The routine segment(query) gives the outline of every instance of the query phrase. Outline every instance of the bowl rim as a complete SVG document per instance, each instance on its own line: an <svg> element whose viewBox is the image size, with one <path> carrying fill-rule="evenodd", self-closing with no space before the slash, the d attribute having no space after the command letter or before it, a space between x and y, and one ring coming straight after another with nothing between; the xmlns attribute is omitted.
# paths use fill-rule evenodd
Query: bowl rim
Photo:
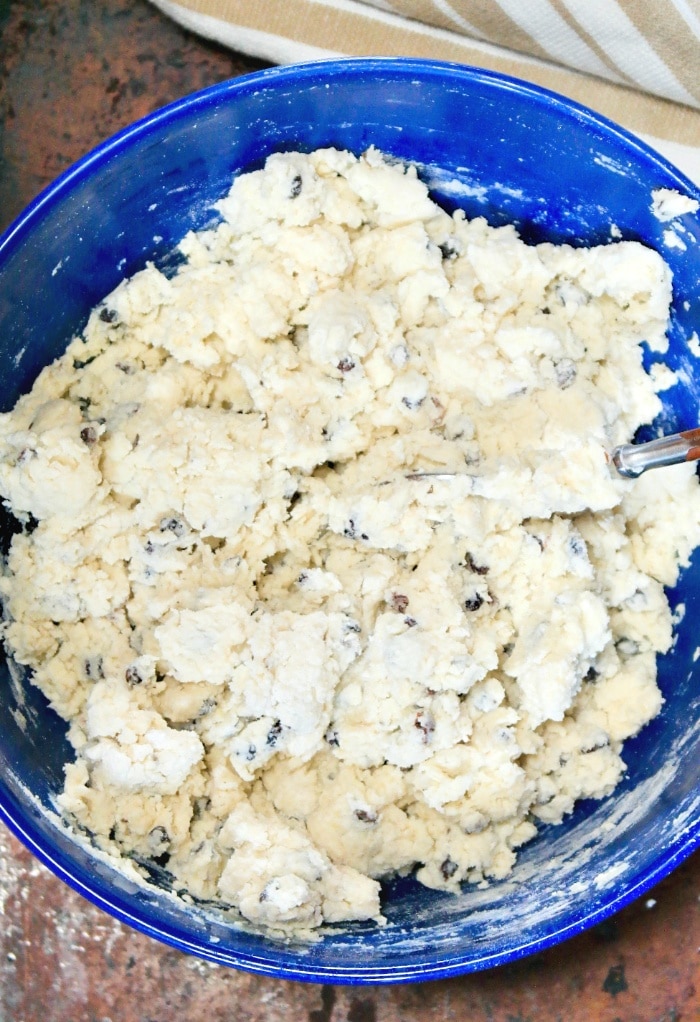
<svg viewBox="0 0 700 1022"><path fill-rule="evenodd" d="M88 174L91 169L112 157L133 138L189 112L195 106L209 106L229 97L255 90L268 84L288 79L301 80L321 75L327 76L335 70L365 72L399 70L405 73L433 74L439 77L451 74L522 96L557 109L563 114L598 128L615 137L643 157L656 163L660 170L674 178L682 189L700 199L700 184L695 184L667 158L642 139L613 120L585 105L562 94L511 75L476 66L447 61L408 57L332 57L261 69L205 87L167 104L138 119L107 138L70 165L40 191L0 234L0 256L43 210Z"/></svg>
<svg viewBox="0 0 700 1022"><path fill-rule="evenodd" d="M167 945L222 965L232 966L251 973L301 981L360 985L444 979L509 963L556 945L602 921L648 891L700 847L700 818L684 830L666 851L660 853L641 878L621 878L618 890L608 893L586 913L550 929L535 939L524 939L515 947L476 956L467 949L438 962L417 961L389 966L346 967L314 964L309 967L285 950L265 956L220 947L188 938L185 932L153 924L143 911L130 911L101 878L71 868L72 862L60 849L47 846L32 816L7 789L4 778L0 778L0 819L31 853L72 889L121 922ZM369 75L376 73L460 78L473 84L510 92L559 111L561 115L618 140L629 150L657 167L670 186L700 200L700 188L653 147L613 121L582 104L549 89L500 72L459 63L408 57L347 57L309 61L268 68L226 80L193 92L152 112L115 133L71 165L37 195L0 235L0 264L10 256L33 226L90 173L152 130L190 115L193 109L205 109L265 87L319 78L324 79L337 72Z"/></svg>

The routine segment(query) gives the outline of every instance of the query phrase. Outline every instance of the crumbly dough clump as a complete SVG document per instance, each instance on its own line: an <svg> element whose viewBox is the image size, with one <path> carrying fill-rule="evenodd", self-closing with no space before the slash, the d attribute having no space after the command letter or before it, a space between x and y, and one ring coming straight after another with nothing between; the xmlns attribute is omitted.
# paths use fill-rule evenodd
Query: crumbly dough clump
<svg viewBox="0 0 700 1022"><path fill-rule="evenodd" d="M624 769L621 745L661 709L654 657L672 644L672 619L664 592L700 538L700 495L693 469L686 465L631 482L615 477L605 453L656 416L661 405L642 363L642 343L663 352L671 289L669 270L656 252L627 241L591 249L524 244L514 230L437 209L412 167L392 164L372 149L361 158L331 149L271 156L264 169L239 177L220 206L221 225L183 239L184 264L169 278L152 265L122 284L93 312L84 331L0 422L0 493L26 527L13 541L2 586L8 647L69 725L76 761L67 765L61 807L105 848L161 868L177 889L237 910L255 924L302 929L350 919L380 919L379 879L415 868L420 882L442 890L507 875L539 821L559 822L578 799L610 794Z"/></svg>

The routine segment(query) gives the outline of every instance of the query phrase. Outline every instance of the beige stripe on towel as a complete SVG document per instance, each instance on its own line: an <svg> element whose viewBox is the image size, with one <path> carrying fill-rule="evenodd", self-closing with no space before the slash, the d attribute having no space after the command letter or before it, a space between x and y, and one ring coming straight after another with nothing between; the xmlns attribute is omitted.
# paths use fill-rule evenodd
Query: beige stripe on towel
<svg viewBox="0 0 700 1022"><path fill-rule="evenodd" d="M393 11L405 17L469 36L486 40L493 44L615 81L628 81L645 90L681 102L700 106L700 8L695 0L534 0L392 0L388 1L364 0L364 5Z"/></svg>

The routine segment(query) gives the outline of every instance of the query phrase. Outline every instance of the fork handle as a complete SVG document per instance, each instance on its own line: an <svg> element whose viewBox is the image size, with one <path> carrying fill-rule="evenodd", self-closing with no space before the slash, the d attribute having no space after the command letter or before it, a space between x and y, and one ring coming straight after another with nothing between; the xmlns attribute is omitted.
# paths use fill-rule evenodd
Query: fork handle
<svg viewBox="0 0 700 1022"><path fill-rule="evenodd" d="M618 472L625 477L636 478L648 469L675 464L686 461L700 460L700 427L639 444L624 444L617 447L612 451L611 459Z"/></svg>

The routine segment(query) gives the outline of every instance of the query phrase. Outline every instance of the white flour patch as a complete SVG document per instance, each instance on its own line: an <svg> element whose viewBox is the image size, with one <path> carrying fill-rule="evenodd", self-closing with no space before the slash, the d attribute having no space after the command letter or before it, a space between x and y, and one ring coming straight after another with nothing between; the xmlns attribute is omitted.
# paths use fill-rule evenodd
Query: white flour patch
<svg viewBox="0 0 700 1022"><path fill-rule="evenodd" d="M667 222L687 214L697 212L700 205L698 201L671 189L663 189L652 190L652 204L651 208L654 215L660 222Z"/></svg>

